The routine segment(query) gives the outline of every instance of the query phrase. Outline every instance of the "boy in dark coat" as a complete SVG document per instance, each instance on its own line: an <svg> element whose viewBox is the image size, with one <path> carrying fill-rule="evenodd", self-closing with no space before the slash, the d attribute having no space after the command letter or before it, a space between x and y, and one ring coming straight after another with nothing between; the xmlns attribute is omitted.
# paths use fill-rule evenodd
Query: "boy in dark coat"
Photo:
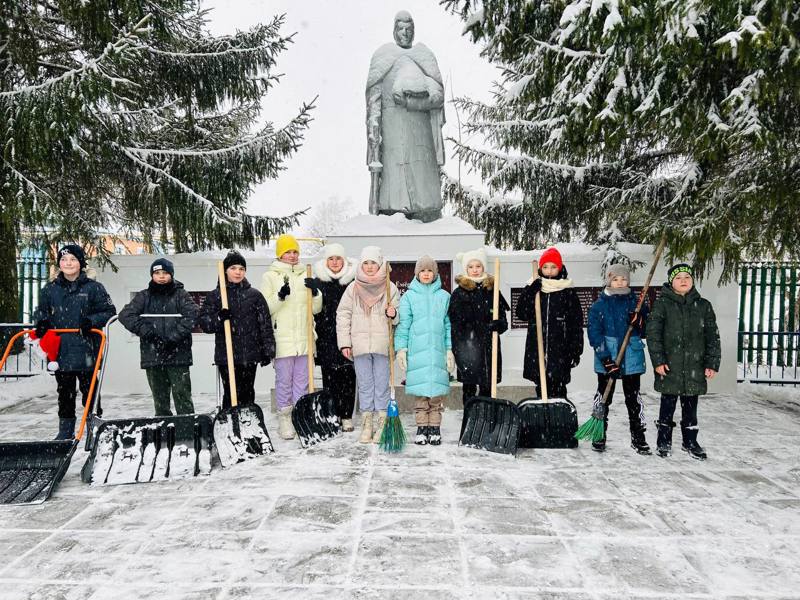
<svg viewBox="0 0 800 600"><path fill-rule="evenodd" d="M229 308L223 310L219 285L207 295L201 309L198 324L205 333L215 333L215 363L219 370L223 385L223 409L231 407L231 401L224 330L224 321L230 320L232 339L237 398L239 404L245 406L255 404L254 382L258 365L267 366L275 356L275 343L269 310L265 299L259 290L252 288L246 277L246 262L243 256L232 250L223 261L226 279L226 285Z"/></svg>
<svg viewBox="0 0 800 600"><path fill-rule="evenodd" d="M192 332L198 311L196 305L181 282L174 280L174 267L172 262L164 258L159 258L153 262L150 268L151 280L147 288L138 292L119 314L119 321L128 330L140 337L140 365L146 372L149 385L153 395L156 416L171 416L170 395L174 400L176 414L190 414L194 412L191 396L191 382L189 368L192 364ZM182 315L178 317L142 317L146 314Z"/></svg>
<svg viewBox="0 0 800 600"><path fill-rule="evenodd" d="M488 397L491 392L491 353L493 332L504 333L508 328L506 313L510 309L504 297L500 294L500 309L498 319L493 321L492 315L494 286L495 282L494 277L486 272L487 258L483 248L477 250L458 254L456 258L461 261L464 273L456 277L457 288L452 292L448 311L451 325L451 334L453 350L457 367L457 380L462 383L462 400L465 404L468 399L477 395ZM497 382L501 381L502 359L499 344Z"/></svg>
<svg viewBox="0 0 800 600"><path fill-rule="evenodd" d="M567 274L560 253L553 247L546 250L539 259L538 277L531 280L522 291L516 309L516 318L529 322L524 360L523 377L535 383L537 396L541 398L535 312L535 296L542 293L541 300L546 379L549 397L566 398L566 385L571 381L571 369L578 365L583 351L583 314L578 297Z"/></svg>
<svg viewBox="0 0 800 600"><path fill-rule="evenodd" d="M608 410L611 404L617 379L621 377L631 435L631 445L639 454L650 455L651 451L645 437L644 407L640 393L640 377L646 370L644 346L643 341L647 307L643 305L640 312L636 314L637 297L629 287L630 271L624 264L614 264L609 267L606 274L606 287L589 312L587 330L589 342L595 352L594 366L598 382L595 403L600 403L609 379L613 380L611 391L604 411L604 435L608 425ZM618 367L615 360L631 322L635 325L621 363ZM605 434L601 440L592 442L593 451L604 452L606 445Z"/></svg>
<svg viewBox="0 0 800 600"><path fill-rule="evenodd" d="M668 270L668 282L664 284L661 295L655 303L647 324L647 334L649 353L656 374L655 389L662 393L658 425L657 451L660 457L668 457L671 453L673 415L679 397L682 411L681 428L683 442L682 449L698 460L706 460L707 454L697 441L698 433L697 416L698 396L707 392L707 379L712 379L719 370L721 355L720 339L715 314L710 302L702 298L693 284L693 270L688 264L676 264Z"/></svg>
<svg viewBox="0 0 800 600"><path fill-rule="evenodd" d="M82 404L86 406L100 339L91 329L102 329L106 323L116 312L113 302L103 285L87 276L85 254L81 246L69 244L58 250L59 273L55 279L44 286L40 292L39 303L34 315L34 319L37 338L41 339L49 329L80 328L80 334L61 334L61 343L57 360L59 367L55 375L58 388L58 399L59 431L56 439L74 439L75 417L76 381L82 394Z"/></svg>

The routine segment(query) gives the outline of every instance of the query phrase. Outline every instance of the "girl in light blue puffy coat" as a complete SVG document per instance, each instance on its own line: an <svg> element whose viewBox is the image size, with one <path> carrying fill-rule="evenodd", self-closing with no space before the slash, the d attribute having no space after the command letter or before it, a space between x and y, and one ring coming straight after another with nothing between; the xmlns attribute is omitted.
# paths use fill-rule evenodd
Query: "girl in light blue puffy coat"
<svg viewBox="0 0 800 600"><path fill-rule="evenodd" d="M598 381L595 403L600 403L609 378L621 378L630 427L632 448L641 454L650 454L650 448L646 441L644 409L640 394L640 377L646 370L643 336L647 308L644 304L639 314L634 313L638 299L629 287L630 271L625 265L615 264L610 266L606 274L607 284L602 294L592 306L589 312L587 329L588 339L595 352L594 366ZM616 366L615 359L630 323L634 323L632 334L620 365ZM594 450L600 452L605 451L606 439L605 434L602 439L591 444ZM614 391L613 386L605 410L605 429L608 425L608 411Z"/></svg>
<svg viewBox="0 0 800 600"><path fill-rule="evenodd" d="M399 310L399 322L395 335L395 348L400 367L406 371L406 394L416 396L415 413L417 428L415 443L437 445L441 444L441 434L440 430L444 398L449 392L449 372L455 368L455 359L451 349L451 334L448 313L450 295L442 289L436 262L430 256L424 256L417 261L415 268L415 278L401 299Z"/></svg>

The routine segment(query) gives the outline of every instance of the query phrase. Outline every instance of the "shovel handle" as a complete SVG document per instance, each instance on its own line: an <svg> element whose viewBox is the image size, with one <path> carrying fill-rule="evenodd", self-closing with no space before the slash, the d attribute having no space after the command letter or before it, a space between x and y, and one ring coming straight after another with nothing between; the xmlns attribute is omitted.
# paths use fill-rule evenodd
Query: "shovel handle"
<svg viewBox="0 0 800 600"><path fill-rule="evenodd" d="M313 348L314 340L314 330L313 309L312 305L313 301L313 293L310 288L306 288L307 292L307 359L308 381L308 390L310 394L315 392L313 377L315 365L314 364ZM306 278L312 277L312 268L311 264L306 264Z"/></svg>
<svg viewBox="0 0 800 600"><path fill-rule="evenodd" d="M223 324L226 347L226 351L228 367L228 375L232 408L238 406L238 398L235 379L233 350L230 320L226 319ZM225 272L223 261L218 261L218 274L222 308L229 309Z"/></svg>
<svg viewBox="0 0 800 600"><path fill-rule="evenodd" d="M395 377L395 371L394 362L395 358L394 347L394 334L393 319L387 319L388 324L389 344L388 352L389 354L390 378L390 395L391 399L395 399L394 381ZM387 309L391 304L391 279L390 281L391 266L387 261L386 276L386 287L385 294Z"/></svg>
<svg viewBox="0 0 800 600"><path fill-rule="evenodd" d="M491 360L491 398L497 398L497 379L498 363L499 333L493 330L492 335ZM494 263L494 277L493 300L492 317L493 321L499 320L500 291L500 259L496 257Z"/></svg>
<svg viewBox="0 0 800 600"><path fill-rule="evenodd" d="M539 372L540 385L542 400L547 403L548 401L548 394L546 378L546 358L544 352L542 325L541 296L541 292L537 292L535 299L535 313L537 336L537 344Z"/></svg>

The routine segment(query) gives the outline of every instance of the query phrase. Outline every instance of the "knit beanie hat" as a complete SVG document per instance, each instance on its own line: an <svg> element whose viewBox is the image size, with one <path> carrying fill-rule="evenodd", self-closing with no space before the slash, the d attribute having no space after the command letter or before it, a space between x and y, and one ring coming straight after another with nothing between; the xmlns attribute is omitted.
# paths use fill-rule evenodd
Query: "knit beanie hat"
<svg viewBox="0 0 800 600"><path fill-rule="evenodd" d="M323 255L326 260L331 257L336 256L343 258L346 258L345 248L339 243L333 243L331 244L326 244L323 248Z"/></svg>
<svg viewBox="0 0 800 600"><path fill-rule="evenodd" d="M150 271L151 276L157 272L162 270L170 274L170 276L174 277L174 266L172 262L165 258L158 258L151 264Z"/></svg>
<svg viewBox="0 0 800 600"><path fill-rule="evenodd" d="M283 234L277 238L276 245L276 255L278 259L287 252L292 250L300 252L300 247L295 237L290 234Z"/></svg>
<svg viewBox="0 0 800 600"><path fill-rule="evenodd" d="M482 265L485 273L487 269L487 256L485 251L483 248L471 251L456 254L456 259L460 261L462 266L462 270L466 273L468 264L473 261L479 261Z"/></svg>
<svg viewBox="0 0 800 600"><path fill-rule="evenodd" d="M360 264L368 260L375 262L379 265L383 264L383 257L381 248L377 246L367 246L362 249L360 259Z"/></svg>
<svg viewBox="0 0 800 600"><path fill-rule="evenodd" d="M671 285L676 276L681 273L688 273L694 280L694 274L693 270L691 266L685 263L680 263L672 266L668 271L668 281Z"/></svg>
<svg viewBox="0 0 800 600"><path fill-rule="evenodd" d="M246 270L247 267L245 258L241 254L234 250L229 252L223 261L224 269L226 270L230 267L234 265L240 265Z"/></svg>
<svg viewBox="0 0 800 600"><path fill-rule="evenodd" d="M554 263L560 271L563 266L563 262L562 257L559 251L554 247L550 247L542 254L539 260L539 268L541 269L544 264L549 263Z"/></svg>
<svg viewBox="0 0 800 600"><path fill-rule="evenodd" d="M610 266L609 266L606 272L606 282L609 286L615 277L624 277L630 284L630 269L625 265L620 263L616 263Z"/></svg>
<svg viewBox="0 0 800 600"><path fill-rule="evenodd" d="M85 252L81 246L74 244L68 244L59 249L58 254L58 261L60 262L61 258L66 255L71 255L78 260L81 269L85 269L86 265Z"/></svg>
<svg viewBox="0 0 800 600"><path fill-rule="evenodd" d="M431 270L436 275L438 275L438 266L435 260L429 256L425 255L418 259L415 266L415 276L418 276L421 271L426 270Z"/></svg>

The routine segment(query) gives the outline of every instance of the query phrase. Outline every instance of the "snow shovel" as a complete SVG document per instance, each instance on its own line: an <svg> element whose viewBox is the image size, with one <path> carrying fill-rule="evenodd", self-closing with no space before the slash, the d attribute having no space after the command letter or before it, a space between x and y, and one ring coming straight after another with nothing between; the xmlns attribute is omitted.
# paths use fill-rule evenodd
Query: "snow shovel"
<svg viewBox="0 0 800 600"><path fill-rule="evenodd" d="M0 443L0 504L38 504L47 500L68 469L72 457L83 435L87 418L93 403L94 394L98 387L98 373L105 347L105 334L97 328L91 331L101 337L88 394L88 400L83 410L78 431L74 440L11 442ZM15 341L21 336L34 330L23 330L12 336L0 361L0 370L4 366ZM54 329L54 333L78 333L80 329Z"/></svg>
<svg viewBox="0 0 800 600"><path fill-rule="evenodd" d="M535 310L539 372L541 393L541 399L524 399L519 405L522 421L520 445L525 448L575 448L578 444L574 436L578 428L577 412L573 403L565 398L549 398L546 377L546 359L543 341L540 291L535 296Z"/></svg>
<svg viewBox="0 0 800 600"><path fill-rule="evenodd" d="M315 391L313 378L314 368L314 324L312 302L313 294L311 289L307 289L307 358L308 380L308 393L297 400L292 411L292 423L303 448L307 448L323 441L333 438L341 432L341 423L336 411L334 400L330 393L323 389ZM307 278L312 276L312 266L307 264L306 271Z"/></svg>
<svg viewBox="0 0 800 600"><path fill-rule="evenodd" d="M519 443L521 417L519 409L513 402L497 398L497 380L499 333L495 331L492 335L491 376L491 397L474 397L467 400L464 407L464 414L459 444L498 453L516 455ZM493 320L497 320L499 316L500 278L500 260L495 258L495 283L493 293Z"/></svg>
<svg viewBox="0 0 800 600"><path fill-rule="evenodd" d="M139 483L171 479L180 479L210 474L214 447L212 434L213 426L212 415L204 414L104 419L93 413L89 421L87 439L85 449L90 452L81 472L82 481L95 485L106 485ZM110 326L118 319L115 315L105 325L106 343L105 353L107 357L110 341ZM179 314L142 314L146 318L173 318L183 316ZM104 382L107 358L100 371L99 382Z"/></svg>
<svg viewBox="0 0 800 600"><path fill-rule="evenodd" d="M213 430L214 439L222 466L226 467L275 451L266 428L263 412L260 406L254 403L248 406L238 406L238 397L236 385L232 339L230 320L225 320L224 325L231 407L219 410L214 419ZM225 273L223 262L218 261L218 274L222 308L229 309Z"/></svg>

